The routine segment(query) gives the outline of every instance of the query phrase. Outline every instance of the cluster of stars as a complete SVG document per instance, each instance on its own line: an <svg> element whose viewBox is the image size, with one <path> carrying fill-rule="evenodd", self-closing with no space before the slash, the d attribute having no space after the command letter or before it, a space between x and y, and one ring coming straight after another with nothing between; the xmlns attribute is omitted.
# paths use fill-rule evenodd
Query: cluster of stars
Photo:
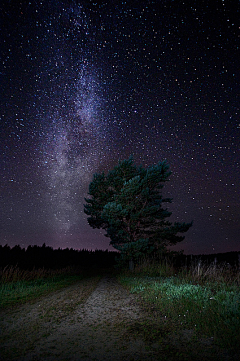
<svg viewBox="0 0 240 361"><path fill-rule="evenodd" d="M120 159L126 159L132 154L136 162L147 166L166 158L173 173L165 191L174 199L171 206L173 220L189 221L194 220L194 224L181 248L193 253L210 252L214 246L215 251L237 250L239 202L236 201L239 187L239 162L238 155L240 123L239 117L238 30L239 6L222 1L212 3L155 1L121 2L114 4L108 2L84 1L80 4L76 1L43 2L39 0L25 2L16 7L12 2L0 5L3 16L1 78L2 89L1 102L1 159L3 226L1 242L10 243L33 242L37 239L58 245L58 238L62 240L61 246L96 248L103 244L107 247L108 239L104 242L101 234L96 235L90 228L83 213L83 204L93 173L110 170ZM83 240L95 237L90 246ZM36 223L38 236L34 232Z"/></svg>

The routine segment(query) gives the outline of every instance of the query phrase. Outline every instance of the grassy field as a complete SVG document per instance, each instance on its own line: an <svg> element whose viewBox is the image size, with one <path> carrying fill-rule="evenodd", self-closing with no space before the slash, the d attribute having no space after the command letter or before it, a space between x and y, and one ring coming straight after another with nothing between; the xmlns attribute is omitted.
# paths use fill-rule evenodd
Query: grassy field
<svg viewBox="0 0 240 361"><path fill-rule="evenodd" d="M42 296L71 285L79 281L84 278L93 276L97 272L94 270L87 270L78 269L75 267L71 267L55 270L51 270L39 269L30 271L22 270L17 267L9 266L0 271L0 309L11 307L35 300ZM100 279L100 274L98 270Z"/></svg>
<svg viewBox="0 0 240 361"><path fill-rule="evenodd" d="M164 342L165 336L180 334L180 332L191 335L189 342L205 339L224 350L228 350L234 354L239 351L240 339L240 275L239 271L230 269L225 265L221 266L198 264L189 269L184 268L176 270L169 262L152 262L146 261L135 267L133 271L125 270L117 271L111 270L111 274L115 274L119 282L132 293L138 295L143 308L151 315L150 321L143 324L136 323L130 326L129 333L143 336L146 342ZM96 276L100 279L106 271L97 269L87 270L81 270L70 267L58 270L49 270L41 269L29 271L24 271L16 267L7 267L0 271L0 308L2 309L33 301L52 292L71 285L85 278Z"/></svg>
<svg viewBox="0 0 240 361"><path fill-rule="evenodd" d="M203 337L210 339L220 348L235 351L239 351L240 339L240 291L239 287L240 281L240 274L236 270L233 272L225 265L218 267L215 265L206 266L199 264L187 270L183 269L176 271L172 265L166 262L160 263L150 263L146 262L138 266L131 272L126 270L118 276L119 282L128 289L131 293L138 294L143 303L145 309L148 308L151 314L160 315L162 320L161 327L158 329L144 325L138 325L136 332L144 332L146 338L159 339L166 333L175 333L181 330L189 330L193 331L195 339Z"/></svg>

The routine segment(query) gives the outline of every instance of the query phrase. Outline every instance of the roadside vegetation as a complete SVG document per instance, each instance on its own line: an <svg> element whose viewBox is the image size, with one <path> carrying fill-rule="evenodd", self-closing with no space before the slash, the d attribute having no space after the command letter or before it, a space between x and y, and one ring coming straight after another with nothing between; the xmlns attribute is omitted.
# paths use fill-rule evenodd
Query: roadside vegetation
<svg viewBox="0 0 240 361"><path fill-rule="evenodd" d="M124 326L126 337L141 337L151 348L154 343L160 344L163 352L174 358L186 360L186 354L192 357L197 353L208 352L213 352L213 360L216 347L231 357L229 360L237 360L239 356L240 334L240 271L237 264L231 266L225 263L201 261L196 259L191 263L179 265L173 256L164 258L162 254L161 259L144 257L136 262L130 271L128 262L123 264L121 258L116 259L115 270L112 265L112 261L99 268L100 259L91 263L87 267L71 266L55 268L40 268L24 269L12 264L0 269L0 309L8 309L37 299L81 281L84 294L88 295L103 275L109 273L116 276L120 284L137 296L143 311L149 314L149 318L142 322L136 321ZM171 339L175 341L178 340L178 344L171 343ZM203 339L205 345L203 350Z"/></svg>
<svg viewBox="0 0 240 361"><path fill-rule="evenodd" d="M0 309L11 307L35 300L52 292L71 285L78 282L84 278L91 278L96 277L100 280L103 270L89 269L82 269L75 267L66 267L62 269L54 269L56 270L49 269L45 270L45 269L22 270L16 266L8 266L1 270L0 271Z"/></svg>
<svg viewBox="0 0 240 361"><path fill-rule="evenodd" d="M83 279L100 279L102 274L106 273L108 268L112 268L117 254L118 253L99 250L92 251L86 250L60 249L54 249L44 244L41 246L28 246L26 250L18 245L11 248L8 245L0 246L0 309L7 308L22 304L31 301L55 291L71 285Z"/></svg>
<svg viewBox="0 0 240 361"><path fill-rule="evenodd" d="M169 260L162 260L161 262L151 261L146 259L141 262L130 272L126 267L118 276L118 281L132 293L138 295L145 310L148 310L155 319L161 317L161 327L150 327L146 324L140 325L136 325L135 330L136 334L142 333L146 339L151 339L158 342L162 340L164 334L175 334L185 330L191 334L191 339L196 340L202 338L206 338L211 343L234 354L239 351L240 339L239 331L240 327L240 273L237 268L233 269L226 264L222 264L218 265L214 264L207 265L200 262L189 267L176 268ZM129 331L134 332L134 326Z"/></svg>

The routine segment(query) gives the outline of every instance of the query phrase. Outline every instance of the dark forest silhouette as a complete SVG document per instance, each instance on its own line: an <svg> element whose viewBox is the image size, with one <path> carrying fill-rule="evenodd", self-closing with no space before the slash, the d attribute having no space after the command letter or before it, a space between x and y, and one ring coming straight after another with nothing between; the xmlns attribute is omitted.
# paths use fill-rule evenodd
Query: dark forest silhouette
<svg viewBox="0 0 240 361"><path fill-rule="evenodd" d="M112 267L116 264L120 254L119 252L105 250L75 250L71 248L61 249L62 248L54 249L44 243L42 246L30 245L25 249L17 245L12 248L6 244L5 246L0 245L0 268L3 268L7 266L17 266L22 269L29 270L41 268L50 269L57 269L72 266L76 266L82 268L90 267L105 268ZM216 263L217 264L225 263L232 267L240 267L240 252L232 252L204 255L186 255L169 252L161 256L165 259L166 257L178 267L187 267L200 261L206 264Z"/></svg>
<svg viewBox="0 0 240 361"><path fill-rule="evenodd" d="M76 266L81 268L90 267L96 267L101 268L112 267L115 263L115 258L120 253L111 251L97 250L94 251L85 249L81 250L76 250L67 248L65 249L58 248L58 250L44 244L41 246L34 245L34 246L29 245L26 249L17 245L12 248L6 244L5 246L0 246L0 267L3 268L10 265L17 266L22 269L29 270L41 268L50 269L57 269L72 266Z"/></svg>

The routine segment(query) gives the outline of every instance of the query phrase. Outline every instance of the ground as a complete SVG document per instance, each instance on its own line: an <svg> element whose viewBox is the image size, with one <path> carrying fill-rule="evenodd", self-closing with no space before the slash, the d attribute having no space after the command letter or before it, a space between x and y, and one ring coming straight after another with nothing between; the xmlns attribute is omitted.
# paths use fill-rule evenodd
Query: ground
<svg viewBox="0 0 240 361"><path fill-rule="evenodd" d="M154 311L144 310L143 304L136 295L131 294L119 284L114 276L108 274L99 280L99 277L84 279L73 285L44 297L36 302L0 312L0 360L5 361L15 360L24 361L50 361L54 360L103 361L172 360L211 360L218 359L231 360L227 355L221 354L222 357L212 355L213 347L210 339L205 339L200 342L196 343L196 347L192 347L192 330L187 330L175 336L169 334L168 329L164 324L164 319Z"/></svg>

